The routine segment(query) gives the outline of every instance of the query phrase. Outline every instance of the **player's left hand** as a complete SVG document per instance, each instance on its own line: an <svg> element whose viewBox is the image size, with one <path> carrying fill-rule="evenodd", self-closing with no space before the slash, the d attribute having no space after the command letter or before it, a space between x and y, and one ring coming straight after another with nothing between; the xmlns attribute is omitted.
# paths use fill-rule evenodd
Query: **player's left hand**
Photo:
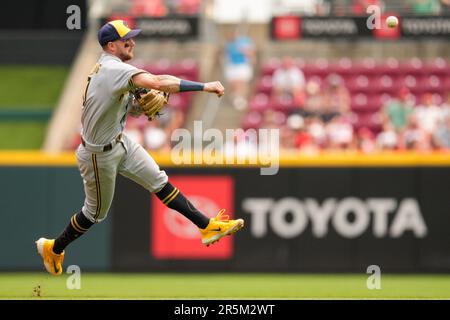
<svg viewBox="0 0 450 320"><path fill-rule="evenodd" d="M224 95L224 92L225 90L223 86L220 81L213 81L215 82L211 82L205 83L204 87L204 91L212 93L216 93L218 97L220 97Z"/></svg>

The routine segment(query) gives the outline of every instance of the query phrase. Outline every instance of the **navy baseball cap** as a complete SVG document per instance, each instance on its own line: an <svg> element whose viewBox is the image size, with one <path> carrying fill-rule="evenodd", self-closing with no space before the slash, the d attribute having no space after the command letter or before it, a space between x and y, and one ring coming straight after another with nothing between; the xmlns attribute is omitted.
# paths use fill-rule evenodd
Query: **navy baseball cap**
<svg viewBox="0 0 450 320"><path fill-rule="evenodd" d="M124 20L115 20L107 23L103 25L100 29L98 33L98 40L101 46L103 46L110 42L120 39L127 39L132 38L138 35L142 31L139 29L130 29Z"/></svg>

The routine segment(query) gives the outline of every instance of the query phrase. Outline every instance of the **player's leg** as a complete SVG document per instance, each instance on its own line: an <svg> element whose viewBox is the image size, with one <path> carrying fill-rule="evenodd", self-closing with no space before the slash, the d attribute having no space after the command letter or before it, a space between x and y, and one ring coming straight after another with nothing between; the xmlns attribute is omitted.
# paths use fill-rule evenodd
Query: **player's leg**
<svg viewBox="0 0 450 320"><path fill-rule="evenodd" d="M196 209L184 196L178 189L174 187L168 182L168 178L165 172L161 170L154 160L142 146L132 141L125 134L123 139L128 151L128 153L119 169L119 173L128 178L134 181L153 193L168 207L181 213L200 228L205 228L209 222L209 218Z"/></svg>
<svg viewBox="0 0 450 320"><path fill-rule="evenodd" d="M143 186L145 188L156 195L166 206L179 212L195 224L199 228L202 235L202 242L207 245L216 242L222 237L233 233L237 231L242 227L244 223L242 219L234 220L230 220L223 214L223 210L214 218L209 218L198 210L183 194L179 189L168 182L168 178L165 172L161 170L154 160L142 146L131 141L125 135L124 139L127 144L128 153L119 170L119 173Z"/></svg>
<svg viewBox="0 0 450 320"><path fill-rule="evenodd" d="M81 147L77 150L77 157L80 173L83 179L85 194L85 200L84 205L81 211L72 216L67 226L56 239L51 239L41 238L36 242L39 254L43 257L45 266L48 272L54 275L60 275L62 272L62 265L64 258L64 250L69 244L83 235L94 223L99 222L105 219L113 198L118 164L125 153L123 147L119 144L112 150L108 152L96 154L92 154Z"/></svg>

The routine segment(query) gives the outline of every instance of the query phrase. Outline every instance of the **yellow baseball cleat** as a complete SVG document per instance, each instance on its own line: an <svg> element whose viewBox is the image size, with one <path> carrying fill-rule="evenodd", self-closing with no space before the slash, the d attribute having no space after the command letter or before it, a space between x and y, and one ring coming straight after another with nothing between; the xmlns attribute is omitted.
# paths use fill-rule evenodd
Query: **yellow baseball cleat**
<svg viewBox="0 0 450 320"><path fill-rule="evenodd" d="M227 235L230 235L240 230L244 225L244 219L230 220L228 215L223 215L225 208L219 211L216 217L210 219L208 226L204 229L199 229L201 233L202 237L202 243L208 246L218 241L223 237Z"/></svg>
<svg viewBox="0 0 450 320"><path fill-rule="evenodd" d="M60 254L55 254L53 251L54 241L56 240L52 239L40 238L35 242L37 247L38 252L43 259L45 268L50 274L55 275L61 275L63 270L62 265L64 258L64 251Z"/></svg>

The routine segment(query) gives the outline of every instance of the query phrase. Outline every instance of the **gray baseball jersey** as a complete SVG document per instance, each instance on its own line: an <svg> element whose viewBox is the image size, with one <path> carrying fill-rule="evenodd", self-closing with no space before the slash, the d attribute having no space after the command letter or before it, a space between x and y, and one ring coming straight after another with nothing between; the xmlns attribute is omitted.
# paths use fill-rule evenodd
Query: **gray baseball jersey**
<svg viewBox="0 0 450 320"><path fill-rule="evenodd" d="M83 181L85 193L85 199L82 211L85 216L93 222L99 222L106 218L113 199L117 174L120 174L136 182L151 192L159 191L167 182L168 178L165 172L161 170L154 160L143 147L124 134L120 135L125 125L128 108L131 104L129 91L133 89L132 76L144 71L123 62L119 58L107 53L103 53L89 76L84 96L82 115L82 135L84 142L78 148L76 154L79 168ZM111 146L106 151L103 147L107 145Z"/></svg>
<svg viewBox="0 0 450 320"><path fill-rule="evenodd" d="M82 124L82 134L84 139L88 142L95 145L103 145L112 141L123 129L125 125L128 104L131 102L131 96L128 91L134 88L131 79L134 75L145 72L129 64L123 62L117 57L107 53L103 53L89 76L88 84L85 91L81 118Z"/></svg>

